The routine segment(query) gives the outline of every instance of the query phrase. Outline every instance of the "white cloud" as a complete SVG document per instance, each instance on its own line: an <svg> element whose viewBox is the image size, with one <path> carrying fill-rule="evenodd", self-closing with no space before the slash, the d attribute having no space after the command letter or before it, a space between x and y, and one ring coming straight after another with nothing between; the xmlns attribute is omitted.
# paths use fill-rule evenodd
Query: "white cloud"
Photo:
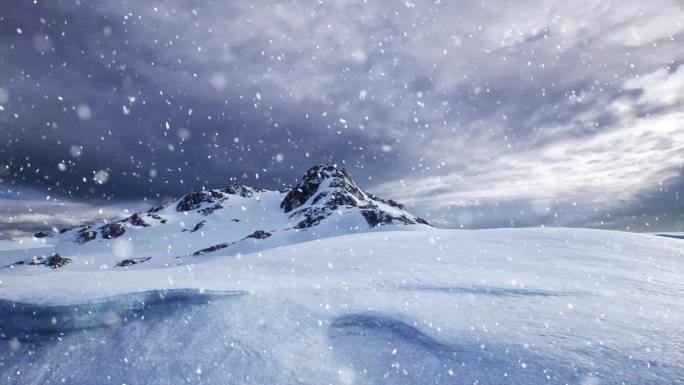
<svg viewBox="0 0 684 385"><path fill-rule="evenodd" d="M138 210L145 205L137 204L103 205L73 202L68 200L54 201L41 200L30 198L22 199L0 199L0 211L2 215L0 219L0 238L30 234L40 229L49 229L58 230L62 228L75 226L98 221L122 218L130 215L132 210Z"/></svg>
<svg viewBox="0 0 684 385"><path fill-rule="evenodd" d="M661 68L655 71L630 80L625 85L625 89L634 89L643 90L639 101L640 104L656 107L665 107L672 106L684 102L684 66L680 66L676 71L670 72L665 68Z"/></svg>
<svg viewBox="0 0 684 385"><path fill-rule="evenodd" d="M678 177L684 170L684 112L674 112L666 115L634 120L626 119L610 129L592 136L553 142L545 146L522 153L500 154L488 161L472 162L465 166L465 170L459 173L427 177L406 183L392 182L379 186L379 192L399 199L416 206L433 210L446 205L461 206L474 206L509 201L544 201L555 200L584 202L608 208L626 204L645 192L657 188L659 183Z"/></svg>

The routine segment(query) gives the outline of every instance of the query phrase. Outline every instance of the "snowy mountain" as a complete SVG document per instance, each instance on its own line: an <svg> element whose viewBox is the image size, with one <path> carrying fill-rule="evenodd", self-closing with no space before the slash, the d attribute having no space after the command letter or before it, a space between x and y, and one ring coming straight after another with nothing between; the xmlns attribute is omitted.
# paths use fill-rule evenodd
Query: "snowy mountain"
<svg viewBox="0 0 684 385"><path fill-rule="evenodd" d="M148 268L199 263L224 254L238 255L320 238L351 233L395 229L399 226L422 227L429 226L426 221L407 212L402 205L390 199L385 200L359 188L348 172L333 165L318 165L310 169L294 187L281 191L272 191L235 184L225 188L194 192L161 206L152 208L146 212L136 213L125 219L97 225L86 225L61 231L57 234L36 233L38 237L44 238L55 247L39 254L29 252L24 258L14 261L4 268L36 270L36 266L74 270L88 270L112 268Z"/></svg>
<svg viewBox="0 0 684 385"><path fill-rule="evenodd" d="M0 384L409 384L684 384L684 300L684 240L651 235L580 229L547 228L462 231L431 228L394 201L380 199L360 189L346 172L331 166L312 167L294 188L281 192L238 186L189 194L168 204L113 223L72 229L59 234L0 243Z"/></svg>

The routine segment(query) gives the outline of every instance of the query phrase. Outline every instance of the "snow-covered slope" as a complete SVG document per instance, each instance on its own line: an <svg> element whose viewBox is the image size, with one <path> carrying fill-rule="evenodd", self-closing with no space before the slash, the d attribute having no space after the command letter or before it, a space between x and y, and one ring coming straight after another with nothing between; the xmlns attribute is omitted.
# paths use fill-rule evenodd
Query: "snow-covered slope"
<svg viewBox="0 0 684 385"><path fill-rule="evenodd" d="M325 202L337 200L331 192L318 200L308 190L330 191L329 179L311 175L318 187L306 188L304 179L296 194L259 192L251 196L218 196L187 211L175 211L183 199L153 213L168 221L139 229L128 221L125 235L161 234L165 225L177 227L184 218L190 231L200 217L208 220L196 233L181 232L163 241L174 242L166 260L183 260L166 266L153 264L154 259L126 268L111 268L112 253L68 255L75 260L59 268L22 265L0 271L0 384L49 383L95 384L529 384L684 384L684 241L652 235L577 229L440 230L423 225L379 227L387 231L371 231L359 207L371 202L395 217L405 214L399 208L364 193L338 211L325 211ZM272 231L273 236L255 241L273 242L278 233L291 234L271 245L238 254L233 245L196 257L185 255L214 241L195 245L186 252L181 245L199 231L226 232L238 240L256 230ZM69 242L57 236L1 247L3 258L47 252L54 247L82 247ZM198 211L220 203L224 208L213 213L229 219L243 211L281 209L283 215L270 220L254 214L226 230ZM300 232L296 224L327 214L317 224ZM299 235L315 231L326 237L295 243ZM150 248L165 243L146 237ZM100 269L102 257L110 267ZM361 230L347 233L352 224Z"/></svg>
<svg viewBox="0 0 684 385"><path fill-rule="evenodd" d="M136 213L123 220L62 230L59 234L39 234L38 244L45 243L46 248L27 250L20 255L0 251L0 268L19 270L32 274L52 272L56 269L83 270L156 268L205 262L220 255L237 255L330 236L371 231L430 226L427 222L408 213L401 204L372 195L358 187L348 172L333 165L319 165L310 169L292 189L281 191L271 191L234 184L222 189L194 192L160 207L155 207L144 213Z"/></svg>

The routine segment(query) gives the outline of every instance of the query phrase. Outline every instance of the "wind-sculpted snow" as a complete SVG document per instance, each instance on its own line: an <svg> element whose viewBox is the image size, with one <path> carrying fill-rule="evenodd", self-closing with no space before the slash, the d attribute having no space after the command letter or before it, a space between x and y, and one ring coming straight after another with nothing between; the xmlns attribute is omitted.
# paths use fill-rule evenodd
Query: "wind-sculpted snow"
<svg viewBox="0 0 684 385"><path fill-rule="evenodd" d="M227 317L235 303L243 296L239 293L201 293L195 290L174 290L132 294L69 306L33 307L26 305L20 314L15 314L17 321L27 322L31 317L29 312L36 312L38 319L20 327L19 336L11 337L2 333L0 356L0 384L40 384L61 383L90 385L95 384L241 384L248 380L257 383L276 383L286 377L279 373L275 361L264 359L264 353L242 342L239 337L239 325L233 325ZM75 307L84 315L74 316ZM51 317L60 319L54 324L50 322ZM215 368L215 363L222 363L220 368ZM44 320L49 327L41 326ZM3 303L3 310L8 310Z"/></svg>
<svg viewBox="0 0 684 385"><path fill-rule="evenodd" d="M487 296L506 297L510 296L517 297L547 297L564 296L579 295L582 293L576 293L547 290L541 290L517 288L506 288L483 286L472 286L468 287L446 286L417 285L405 285L400 288L411 291L430 291L454 294L468 294L476 296Z"/></svg>
<svg viewBox="0 0 684 385"><path fill-rule="evenodd" d="M30 339L41 334L61 334L99 327L112 327L128 320L167 312L174 308L210 303L213 301L243 295L239 292L220 292L191 289L166 289L124 294L92 300L80 303L45 305L15 302L0 299L0 336L5 339Z"/></svg>
<svg viewBox="0 0 684 385"><path fill-rule="evenodd" d="M391 384L395 385L436 384L579 384L581 377L591 375L591 369L578 367L569 362L558 361L536 354L535 350L496 341L476 340L467 336L451 336L450 341L440 341L409 324L393 317L371 313L345 315L334 320L329 328L332 349L340 360L345 363L354 379L354 384Z"/></svg>
<svg viewBox="0 0 684 385"><path fill-rule="evenodd" d="M279 232L260 224L241 234L239 242L200 256L185 256L182 264L165 267L152 259L136 265L88 270L69 268L76 263L100 263L107 255L86 255L59 269L24 265L0 270L0 384L48 383L91 384L183 383L192 384L570 384L592 385L621 384L682 384L684 369L684 303L681 299L684 273L684 250L681 240L649 235L578 229L439 230L426 227L405 231L366 232L279 245ZM1 245L0 259L13 261L35 252L47 255L53 236L29 241L17 248ZM235 253L256 246L256 252ZM197 233L212 225L209 220Z"/></svg>
<svg viewBox="0 0 684 385"><path fill-rule="evenodd" d="M348 368L347 374L356 385L371 384L413 385L418 384L605 384L631 383L620 379L625 373L612 373L602 364L585 366L568 358L559 358L546 355L535 347L515 345L489 338L474 338L466 333L450 336L442 342L404 321L387 315L368 313L345 315L334 320L329 327L331 346L336 355ZM682 382L676 376L676 372L681 369L673 366L647 367L632 361L629 356L605 349L597 357L601 363L607 356L617 368L629 368L637 373L640 383L666 383L671 379ZM589 349L574 353L583 354L593 354Z"/></svg>

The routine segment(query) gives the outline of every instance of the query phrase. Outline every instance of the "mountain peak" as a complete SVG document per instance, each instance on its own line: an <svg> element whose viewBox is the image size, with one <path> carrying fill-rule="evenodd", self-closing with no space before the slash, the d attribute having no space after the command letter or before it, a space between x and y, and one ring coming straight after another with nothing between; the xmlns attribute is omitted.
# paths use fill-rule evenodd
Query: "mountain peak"
<svg viewBox="0 0 684 385"><path fill-rule="evenodd" d="M299 183L290 190L282 201L280 206L286 213L290 213L289 217L299 221L295 228L303 229L318 225L322 221L335 213L341 214L350 210L360 212L370 227L386 224L428 224L427 222L406 212L402 205L392 200L385 200L363 190L357 186L348 171L339 168L333 164L322 164L313 167L308 170Z"/></svg>
<svg viewBox="0 0 684 385"><path fill-rule="evenodd" d="M346 177L350 179L352 178L345 169L341 169L337 167L337 164L320 164L312 167L307 171L303 179L306 179L312 177L317 177L325 179L337 177L341 178Z"/></svg>
<svg viewBox="0 0 684 385"><path fill-rule="evenodd" d="M302 178L300 182L291 189L281 203L280 207L287 213L290 212L303 205L312 199L311 205L317 204L326 196L336 195L341 201L338 203L345 203L351 206L357 206L355 197L360 200L364 199L365 195L361 189L356 185L351 176L345 169L340 169L334 164L321 164L310 168Z"/></svg>

